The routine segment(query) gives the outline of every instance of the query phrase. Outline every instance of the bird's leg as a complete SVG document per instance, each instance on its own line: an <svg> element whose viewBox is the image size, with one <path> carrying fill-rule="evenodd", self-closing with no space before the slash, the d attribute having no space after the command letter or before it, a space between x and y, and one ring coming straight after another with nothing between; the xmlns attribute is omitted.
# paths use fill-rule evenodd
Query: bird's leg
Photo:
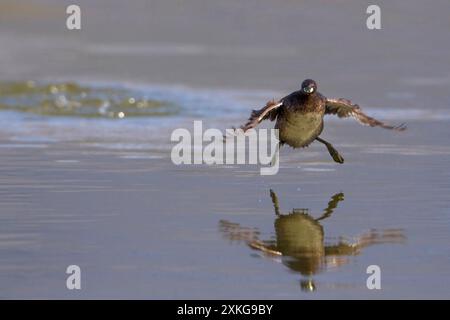
<svg viewBox="0 0 450 320"><path fill-rule="evenodd" d="M341 191L341 193L335 194L331 199L328 204L327 208L323 211L323 215L320 217L315 220L318 221L328 218L332 213L337 206L339 202L344 200L344 195Z"/></svg>
<svg viewBox="0 0 450 320"><path fill-rule="evenodd" d="M274 208L276 216L280 215L279 204L278 198L275 192L271 189L270 190L270 194Z"/></svg>
<svg viewBox="0 0 450 320"><path fill-rule="evenodd" d="M318 137L317 136L316 140L324 144L327 148L330 154L334 161L342 164L343 162L344 164L344 159L332 145L328 142Z"/></svg>
<svg viewBox="0 0 450 320"><path fill-rule="evenodd" d="M277 161L279 161L279 155L280 147L280 143L278 142L276 146L275 151L272 157L270 166L273 167L277 165Z"/></svg>

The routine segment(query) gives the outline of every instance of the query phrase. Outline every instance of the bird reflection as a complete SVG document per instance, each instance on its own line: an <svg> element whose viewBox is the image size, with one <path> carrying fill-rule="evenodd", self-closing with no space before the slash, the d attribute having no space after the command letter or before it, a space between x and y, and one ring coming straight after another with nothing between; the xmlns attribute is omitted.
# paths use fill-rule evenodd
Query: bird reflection
<svg viewBox="0 0 450 320"><path fill-rule="evenodd" d="M347 264L349 261L349 257L357 255L366 247L376 244L387 243L402 243L405 238L401 230L397 229L385 230L381 232L374 229L348 241L342 238L332 243L325 243L324 228L319 222L330 217L340 202L344 200L344 193L338 193L332 196L327 206L320 217L314 218L309 213L309 209L293 209L289 214L281 214L278 198L274 191L270 190L271 197L276 217L274 222L275 232L275 239L260 240L260 232L255 228L248 228L232 222L221 220L219 226L222 233L227 239L246 243L250 248L262 252L264 256L273 258L280 261L292 270L299 273L303 276L300 282L302 290L309 291L314 291L316 286L311 276L315 274Z"/></svg>

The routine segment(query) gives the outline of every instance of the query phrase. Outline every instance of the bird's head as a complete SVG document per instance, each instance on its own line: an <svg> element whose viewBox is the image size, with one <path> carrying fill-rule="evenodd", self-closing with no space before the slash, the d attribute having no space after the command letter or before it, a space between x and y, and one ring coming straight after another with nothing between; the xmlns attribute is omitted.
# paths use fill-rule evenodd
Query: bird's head
<svg viewBox="0 0 450 320"><path fill-rule="evenodd" d="M307 79L303 81L301 85L301 91L305 94L309 95L315 93L317 90L317 85L315 81L311 79Z"/></svg>

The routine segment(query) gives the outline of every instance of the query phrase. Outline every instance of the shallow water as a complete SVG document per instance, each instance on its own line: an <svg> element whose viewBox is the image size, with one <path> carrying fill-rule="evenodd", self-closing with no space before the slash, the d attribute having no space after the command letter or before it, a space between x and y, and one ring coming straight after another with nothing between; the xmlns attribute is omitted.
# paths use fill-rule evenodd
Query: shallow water
<svg viewBox="0 0 450 320"><path fill-rule="evenodd" d="M419 2L381 1L385 23L380 33L369 32L360 26L367 4L331 4L265 0L254 7L237 1L219 2L190 1L189 6L179 1L80 2L89 22L80 33L68 33L61 25L61 3L51 0L38 0L24 10L19 0L0 3L0 276L1 298L278 298L296 299L341 298L450 298L450 145L450 104L448 57L448 1L435 1L432 6ZM361 127L352 121L327 117L323 137L333 143L346 160L344 165L334 164L322 145L314 144L303 150L282 149L279 174L260 177L258 166L174 166L170 160L170 135L174 128L192 129L193 120L203 120L204 126L222 129L242 124L251 109L296 89L300 80L309 76L316 79L323 94L352 98L369 114L392 123L408 122L408 131L397 133L375 128ZM82 271L82 291L69 291L65 287L67 265L78 264ZM381 290L367 290L367 266L378 265L381 269ZM301 26L305 32L291 32Z"/></svg>
<svg viewBox="0 0 450 320"><path fill-rule="evenodd" d="M410 130L402 135L384 131L330 123L329 132L340 132L335 145L348 161L343 165L333 164L322 146L314 145L304 152L282 149L280 172L274 177L261 177L257 166L210 167L206 166L178 167L171 164L167 151L160 149L102 144L58 142L19 142L5 141L1 143L0 237L2 297L65 297L207 298L213 296L217 298L442 298L449 294L449 195L450 188L449 147L432 141L420 134L431 124L440 135L448 134L448 122L424 122L410 123ZM70 264L79 264L83 271L83 290L75 293L64 289L65 269ZM366 289L366 267L374 263L382 269L382 290L377 292ZM270 195L271 188L277 195L281 215L287 215L287 223L280 227ZM379 140L390 140L389 146L371 142L375 130ZM267 252L255 244L261 243L277 253ZM326 218L313 222L325 214ZM307 248L313 246L313 254Z"/></svg>
<svg viewBox="0 0 450 320"><path fill-rule="evenodd" d="M11 110L51 116L80 117L90 118L95 117L115 118L134 117L144 116L148 117L167 116L179 113L175 104L163 100L149 99L141 93L117 88L112 89L103 87L97 88L93 87L81 86L74 83L66 83L38 84L33 81L25 81L27 82L4 83L0 83L0 110Z"/></svg>

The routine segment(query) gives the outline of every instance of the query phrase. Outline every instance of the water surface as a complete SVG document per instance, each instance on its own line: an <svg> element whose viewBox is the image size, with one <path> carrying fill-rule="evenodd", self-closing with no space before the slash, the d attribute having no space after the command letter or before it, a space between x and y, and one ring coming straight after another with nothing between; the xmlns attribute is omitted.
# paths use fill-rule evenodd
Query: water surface
<svg viewBox="0 0 450 320"><path fill-rule="evenodd" d="M42 0L34 1L3 1L0 5L0 249L0 298L254 298L314 299L319 298L450 298L450 145L450 90L448 1L434 1L432 5L418 1L381 1L383 29L377 33L365 29L365 11L370 2L326 3L263 0L257 3L184 1L79 1L86 19L81 32L67 32L60 14L66 12L60 1ZM319 90L327 96L351 98L369 114L392 123L408 122L408 130L400 133L360 126L353 121L327 117L323 137L333 143L346 160L344 165L333 163L323 145L313 144L305 150L282 149L280 172L274 176L260 176L258 166L174 166L170 160L170 133L176 128L191 128L193 120L203 120L204 128L226 128L242 124L252 109L297 89L303 79L311 76L319 82ZM73 263L82 268L82 291L70 291L65 288L66 268ZM382 273L382 290L367 290L367 266L378 265Z"/></svg>

